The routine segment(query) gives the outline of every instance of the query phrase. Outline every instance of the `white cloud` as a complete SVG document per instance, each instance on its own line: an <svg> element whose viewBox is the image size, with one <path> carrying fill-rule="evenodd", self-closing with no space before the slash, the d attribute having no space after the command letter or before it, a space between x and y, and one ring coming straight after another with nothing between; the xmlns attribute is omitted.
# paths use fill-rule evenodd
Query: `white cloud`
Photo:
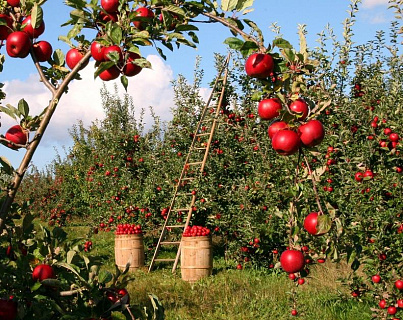
<svg viewBox="0 0 403 320"><path fill-rule="evenodd" d="M387 5L388 4L388 0L363 0L362 4L363 8L369 9L377 6Z"/></svg>

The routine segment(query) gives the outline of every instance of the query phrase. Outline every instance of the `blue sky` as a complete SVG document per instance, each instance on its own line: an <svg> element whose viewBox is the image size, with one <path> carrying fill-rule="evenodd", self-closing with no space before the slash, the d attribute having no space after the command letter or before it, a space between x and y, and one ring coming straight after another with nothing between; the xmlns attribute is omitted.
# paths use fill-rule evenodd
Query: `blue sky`
<svg viewBox="0 0 403 320"><path fill-rule="evenodd" d="M170 120L169 110L172 105L172 90L170 83L179 73L192 80L196 56L202 56L201 66L205 71L205 86L214 75L213 58L215 52L226 53L226 48L222 41L233 35L224 27L216 24L200 24L199 40L200 44L197 50L184 47L172 53L166 52L168 61L162 61L152 47L141 51L153 64L153 70L144 71L138 76L131 79L128 91L138 108L152 105L162 120ZM306 24L308 33L308 46L313 47L318 34L329 23L341 41L342 21L347 17L347 12L350 2L346 0L309 0L303 2L299 0L255 0L254 10L245 17L256 22L265 35L266 44L271 42L273 35L269 28L275 21L280 27L285 39L296 45L298 44L297 31L298 24ZM103 83L92 80L93 65L91 63L83 73L83 82L71 84L69 94L63 97L39 149L33 160L35 166L42 167L51 161L55 155L54 148L61 150L61 146L69 146L71 142L67 130L80 118L87 124L103 115L100 104L99 90ZM16 105L20 98L25 97L33 110L41 110L46 104L50 96L38 81L31 59L13 59L6 57L4 72L0 74L0 82L6 83L7 100L2 102ZM373 39L377 30L388 30L394 12L387 10L387 0L362 0L354 29L354 42L363 43ZM57 40L59 35L65 35L69 29L59 27L68 19L70 9L64 5L62 0L49 0L43 7L46 26L45 32L39 40L48 40L54 48L60 48L65 52L69 49L65 44ZM2 146L1 155L9 158L14 166L18 166L23 151L16 152ZM1 133L5 134L6 129L15 123L2 115ZM110 89L112 84L108 83Z"/></svg>

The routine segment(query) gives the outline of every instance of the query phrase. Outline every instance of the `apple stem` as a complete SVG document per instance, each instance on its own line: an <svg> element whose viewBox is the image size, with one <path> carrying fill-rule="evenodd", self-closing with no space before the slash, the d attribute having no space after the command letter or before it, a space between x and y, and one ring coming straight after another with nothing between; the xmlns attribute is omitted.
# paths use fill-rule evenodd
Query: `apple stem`
<svg viewBox="0 0 403 320"><path fill-rule="evenodd" d="M319 210L318 215L323 215L324 213L320 202L320 198L316 187L315 176L310 167L309 162L305 154L304 157L305 163L307 167L308 170L308 174L310 175L312 181L313 189L318 207Z"/></svg>

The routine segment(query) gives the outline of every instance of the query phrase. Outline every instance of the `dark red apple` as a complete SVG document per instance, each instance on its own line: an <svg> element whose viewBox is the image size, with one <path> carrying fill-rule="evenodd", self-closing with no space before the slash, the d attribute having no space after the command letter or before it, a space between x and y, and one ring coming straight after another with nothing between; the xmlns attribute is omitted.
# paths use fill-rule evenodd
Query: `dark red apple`
<svg viewBox="0 0 403 320"><path fill-rule="evenodd" d="M0 299L0 319L3 320L15 320L17 316L17 303L12 300Z"/></svg>
<svg viewBox="0 0 403 320"><path fill-rule="evenodd" d="M381 279L380 275L373 275L371 278L374 284L375 283L380 283Z"/></svg>
<svg viewBox="0 0 403 320"><path fill-rule="evenodd" d="M24 32L20 31L16 31L9 34L9 35L6 42L6 50L9 56L14 58L18 57L19 58L23 58L27 57L30 51L31 45L31 40L28 34Z"/></svg>
<svg viewBox="0 0 403 320"><path fill-rule="evenodd" d="M65 58L67 66L71 69L73 69L81 60L84 56L77 48L73 48L68 51ZM85 67L85 66L88 62L88 60L84 66L81 67Z"/></svg>
<svg viewBox="0 0 403 320"><path fill-rule="evenodd" d="M31 16L27 16L22 22L23 27L22 31L28 34L31 38L35 38L39 37L43 33L45 29L45 24L43 20L38 27L34 29L32 25Z"/></svg>
<svg viewBox="0 0 403 320"><path fill-rule="evenodd" d="M279 131L273 136L272 141L272 146L275 151L281 155L287 156L290 155L294 154L298 151L301 144L301 141L297 133L291 130L285 129L286 130L281 130Z"/></svg>
<svg viewBox="0 0 403 320"><path fill-rule="evenodd" d="M281 254L280 261L281 265L284 271L288 273L294 273L299 272L304 269L305 264L305 260L304 255L301 251L297 250L286 250Z"/></svg>
<svg viewBox="0 0 403 320"><path fill-rule="evenodd" d="M119 4L119 0L101 0L101 5L104 10L109 13L113 13L117 11Z"/></svg>
<svg viewBox="0 0 403 320"><path fill-rule="evenodd" d="M5 25L0 25L0 40L6 40L8 36L12 31L12 29L13 19L8 15L4 14L0 14L0 19L4 21L7 24Z"/></svg>
<svg viewBox="0 0 403 320"><path fill-rule="evenodd" d="M323 126L321 122L318 120L311 120L306 123L307 124L302 124L298 129L298 133L303 144L305 146L310 148L320 144L323 140L325 135L325 131Z"/></svg>
<svg viewBox="0 0 403 320"><path fill-rule="evenodd" d="M113 66L103 71L99 74L99 78L103 80L104 81L108 81L113 80L119 77L120 73L120 70L115 66Z"/></svg>
<svg viewBox="0 0 403 320"><path fill-rule="evenodd" d="M35 267L32 274L32 279L35 281L42 281L46 279L52 279L56 278L56 275L52 266L45 264L40 264Z"/></svg>
<svg viewBox="0 0 403 320"><path fill-rule="evenodd" d="M399 280L395 281L395 287L399 290L403 290L403 280Z"/></svg>
<svg viewBox="0 0 403 320"><path fill-rule="evenodd" d="M91 45L90 49L91 53L92 56L95 60L100 62L105 61L105 57L104 52L105 47L101 44L98 42L94 41Z"/></svg>
<svg viewBox="0 0 403 320"><path fill-rule="evenodd" d="M363 178L367 178L368 177L369 179L373 179L374 177L374 172L373 174L372 170L369 169L367 170L363 173Z"/></svg>
<svg viewBox="0 0 403 320"><path fill-rule="evenodd" d="M146 28L147 24L147 22L143 20L149 20L153 18L154 18L154 12L150 9L146 7L140 7L135 10L137 17L145 18L146 19L132 21L134 25L137 29L142 30L143 30Z"/></svg>
<svg viewBox="0 0 403 320"><path fill-rule="evenodd" d="M16 7L20 6L20 0L7 0L8 5L10 5L12 7Z"/></svg>
<svg viewBox="0 0 403 320"><path fill-rule="evenodd" d="M269 77L272 72L273 72L274 64L273 58L268 54L258 53L254 53L247 58L245 65L245 70L248 76L255 78L263 79Z"/></svg>
<svg viewBox="0 0 403 320"><path fill-rule="evenodd" d="M313 212L309 214L308 214L304 221L304 229L309 233L316 236L324 234L325 233L319 233L317 229L318 219L319 214L317 212Z"/></svg>
<svg viewBox="0 0 403 320"><path fill-rule="evenodd" d="M125 65L123 68L123 74L129 77L134 76L141 72L142 70L142 68L134 63L132 62L140 57L141 56L135 53L131 52L130 52L128 55L128 57Z"/></svg>
<svg viewBox="0 0 403 320"><path fill-rule="evenodd" d="M46 41L40 41L38 42L33 44L33 50L36 57L39 62L43 62L48 61L51 57L53 51L50 43Z"/></svg>
<svg viewBox="0 0 403 320"><path fill-rule="evenodd" d="M117 55L118 57L118 61L122 61L123 60L123 56L122 51L120 47L116 45L111 45L113 46L106 47L103 49L104 57L105 61L109 61L112 60L110 54Z"/></svg>
<svg viewBox="0 0 403 320"><path fill-rule="evenodd" d="M300 120L304 120L308 115L309 111L309 107L308 105L303 99L299 98L292 102L289 106L290 111L298 115L298 119Z"/></svg>
<svg viewBox="0 0 403 320"><path fill-rule="evenodd" d="M357 172L354 177L357 182L361 182L363 179L363 173L361 172Z"/></svg>
<svg viewBox="0 0 403 320"><path fill-rule="evenodd" d="M106 23L110 21L118 22L118 17L117 13L106 13L102 11L100 11L99 14L99 21L103 22L101 23Z"/></svg>
<svg viewBox="0 0 403 320"><path fill-rule="evenodd" d="M279 116L282 106L280 99L276 98L268 98L270 99L265 99L259 102L258 107L258 113L261 119L264 120L271 120Z"/></svg>
<svg viewBox="0 0 403 320"><path fill-rule="evenodd" d="M288 129L289 127L287 123L283 121L277 121L270 125L268 129L268 134L270 138L271 140L277 132L281 130Z"/></svg>
<svg viewBox="0 0 403 320"><path fill-rule="evenodd" d="M26 131L19 125L14 125L6 132L5 137L8 140L16 144L20 145L24 145L26 144L28 139L28 135ZM16 150L20 148L10 144L6 145L12 149Z"/></svg>

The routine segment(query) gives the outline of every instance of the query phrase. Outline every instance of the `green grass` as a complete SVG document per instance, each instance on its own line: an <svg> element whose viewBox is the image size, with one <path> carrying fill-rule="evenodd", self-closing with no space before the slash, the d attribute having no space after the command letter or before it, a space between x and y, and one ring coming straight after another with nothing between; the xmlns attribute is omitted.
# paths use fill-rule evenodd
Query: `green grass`
<svg viewBox="0 0 403 320"><path fill-rule="evenodd" d="M352 298L346 288L342 286L338 279L349 272L344 266L327 263L313 268L305 284L296 289L297 309L299 313L298 317L291 316L291 311L293 307L291 292L294 283L288 279L287 275L279 271L277 275L264 270L248 269L236 270L221 258L216 258L214 262L213 276L203 279L192 285L180 279L180 269L177 274L172 274L170 268L161 269L148 273L146 269L135 272L135 280L129 284L128 289L131 296L131 301L134 308L152 307L147 294L152 293L156 295L164 307L167 320L245 320L274 319L279 320L300 318L312 320L362 320L371 319L370 305ZM104 256L104 266L112 271L114 263L114 234L102 232L93 236L94 249L92 253ZM82 236L87 231L82 227L72 227L65 229L71 238Z"/></svg>

